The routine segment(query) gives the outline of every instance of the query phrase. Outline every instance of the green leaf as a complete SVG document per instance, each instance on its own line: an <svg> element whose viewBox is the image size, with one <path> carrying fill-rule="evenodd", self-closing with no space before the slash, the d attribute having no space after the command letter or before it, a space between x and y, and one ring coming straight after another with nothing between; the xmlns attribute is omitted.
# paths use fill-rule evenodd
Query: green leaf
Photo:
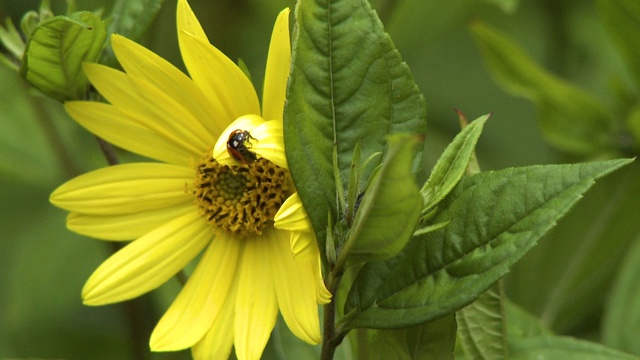
<svg viewBox="0 0 640 360"><path fill-rule="evenodd" d="M41 22L28 41L20 74L32 85L47 95L59 101L84 98L88 85L88 81L82 69L81 63L96 61L103 46L106 35L105 24L98 16L90 12L78 12L69 17L63 16L57 16Z"/></svg>
<svg viewBox="0 0 640 360"><path fill-rule="evenodd" d="M345 215L348 226L351 226L354 218L359 197L362 196L360 192L360 184L361 160L360 143L356 143L353 153L352 168L350 175L347 191L346 208L346 215ZM338 181L338 176L336 176L336 181Z"/></svg>
<svg viewBox="0 0 640 360"><path fill-rule="evenodd" d="M294 182L320 242L320 248L324 250L327 225L327 212L337 221L340 216L336 202L338 189L347 189L353 149L360 141L362 157L366 160L372 153L385 151L387 134L402 132L416 134L425 132L426 109L423 97L414 82L409 70L390 40L376 14L366 0L310 0L298 2L296 9L296 25L293 38L293 58L284 117L284 133L287 157ZM343 184L334 184L333 145L337 146L337 164ZM361 176L366 179L381 160L377 157L375 161Z"/></svg>
<svg viewBox="0 0 640 360"><path fill-rule="evenodd" d="M504 293L503 294L502 282L498 282L484 293L476 300L456 313L456 318L458 322L461 344L468 358L482 360L482 359L491 360L507 359L507 342L505 318L503 303Z"/></svg>
<svg viewBox="0 0 640 360"><path fill-rule="evenodd" d="M506 280L508 292L515 301L540 318L544 324L558 333L575 333L588 327L597 328L594 319L601 315L602 309L625 254L629 252L630 245L640 236L640 208L637 201L640 196L640 163L635 163L599 181L570 213L533 249L511 271Z"/></svg>
<svg viewBox="0 0 640 360"><path fill-rule="evenodd" d="M46 20L39 18L39 14L35 11L27 11L22 17L20 23L20 27L23 33L26 37L30 37L37 28L41 20Z"/></svg>
<svg viewBox="0 0 640 360"><path fill-rule="evenodd" d="M559 336L541 336L537 337L522 338L516 337L510 339L510 359L515 360L556 360L560 359L565 360L638 360L637 357L612 349L606 347L600 344L572 338Z"/></svg>
<svg viewBox="0 0 640 360"><path fill-rule="evenodd" d="M441 229L448 225L450 221L445 221L447 222L442 222L434 224L430 224L422 227L414 232L414 236L425 234Z"/></svg>
<svg viewBox="0 0 640 360"><path fill-rule="evenodd" d="M615 282L606 306L603 324L603 341L606 345L638 355L640 355L640 343L638 343L638 334L640 334L640 291L638 291L638 279L640 279L640 236L635 238L635 244L628 252L622 266L619 270L619 275Z"/></svg>
<svg viewBox="0 0 640 360"><path fill-rule="evenodd" d="M527 98L535 103L539 112L539 121L543 135L554 146L561 150L580 155L592 155L616 148L616 139L613 127L613 121L604 107L592 96L580 89L554 76L533 62L523 50L511 40L496 30L480 22L476 22L470 27L489 69L498 83L509 93Z"/></svg>
<svg viewBox="0 0 640 360"><path fill-rule="evenodd" d="M379 330L375 332L371 342L369 359L373 360L376 359L384 360L388 359L409 360L441 360L453 358L453 351L456 340L456 320L454 315L450 314L434 321L426 324L404 329L394 330Z"/></svg>
<svg viewBox="0 0 640 360"><path fill-rule="evenodd" d="M640 59L640 39L637 35L640 31L640 2L633 0L619 0L615 1L603 0L598 0L597 2L600 14L611 38L616 46L622 57L633 78L636 91L640 91L640 64L637 60Z"/></svg>
<svg viewBox="0 0 640 360"><path fill-rule="evenodd" d="M23 55L25 48L25 44L16 28L13 23L9 16L6 20L6 28L0 25L0 41L6 50L11 53L13 57L17 59L21 59Z"/></svg>
<svg viewBox="0 0 640 360"><path fill-rule="evenodd" d="M397 134L388 139L388 148L380 168L376 173L371 183L367 188L358 210L352 227L345 247L350 246L348 250L350 259L357 261L381 260L389 258L397 254L408 242L418 222L422 207L422 199L411 171L417 137Z"/></svg>
<svg viewBox="0 0 640 360"><path fill-rule="evenodd" d="M116 33L134 41L139 41L152 24L165 1L163 0L118 0L115 4L111 13L112 20L109 25L108 32L110 34ZM117 63L113 51L110 46L105 49L101 62L114 67Z"/></svg>
<svg viewBox="0 0 640 360"><path fill-rule="evenodd" d="M485 123L490 115L486 115L472 122L461 131L447 147L436 163L429 178L421 190L425 205L424 209L430 209L438 204L455 186L465 173L470 159L472 155Z"/></svg>
<svg viewBox="0 0 640 360"><path fill-rule="evenodd" d="M464 178L442 204L442 211L434 218L435 223L451 219L449 225L440 230L414 238L397 257L382 262L368 263L363 266L356 279L345 304L345 317L341 322L344 328L366 327L377 328L397 328L425 322L460 309L474 300L507 272L582 196L593 184L595 180L631 162L628 158L595 163L564 165L535 166L482 173Z"/></svg>

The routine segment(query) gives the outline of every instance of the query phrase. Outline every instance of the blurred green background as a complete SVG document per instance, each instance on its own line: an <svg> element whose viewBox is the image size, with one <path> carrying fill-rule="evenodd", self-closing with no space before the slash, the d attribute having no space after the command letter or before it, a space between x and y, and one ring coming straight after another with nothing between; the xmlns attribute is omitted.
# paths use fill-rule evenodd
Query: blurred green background
<svg viewBox="0 0 640 360"><path fill-rule="evenodd" d="M67 118L60 104L36 93L13 71L0 66L0 294L0 358L97 359L188 359L189 353L148 354L146 346L152 328L177 291L179 285L174 281L136 301L101 307L83 307L80 297L81 287L95 268L114 250L109 243L77 236L65 229L65 213L49 204L48 195L54 188L75 175L106 165L93 137ZM552 72L608 102L613 78L627 76L622 63L610 42L593 1L575 0L532 0L528 1L474 0L376 0L373 4L427 99L428 127L425 144L425 178L438 156L460 128L453 107L461 110L471 119L493 111L477 150L483 171L518 166L588 160L564 155L546 144L536 124L536 108L530 101L508 95L494 82L471 35L468 22L480 20L496 27L523 45L534 60ZM637 163L597 184L566 219L515 267L507 279L509 297L542 319L543 323L558 333L584 337L626 350L640 352L639 346L615 340L603 330L602 322L620 310L611 308L612 287L630 245L639 241L640 191ZM257 88L261 86L270 34L275 16L285 6L294 7L296 1L274 0L190 0L191 5L213 44L234 60L240 58L247 64ZM175 28L175 1L167 0L156 21L141 42L182 69ZM0 21L10 16L17 25L24 12L39 8L36 0L0 0ZM284 347L297 346L286 334L273 337L264 358L279 358ZM77 0L78 10L112 9L113 1ZM67 5L62 1L51 1L55 14L63 14Z"/></svg>

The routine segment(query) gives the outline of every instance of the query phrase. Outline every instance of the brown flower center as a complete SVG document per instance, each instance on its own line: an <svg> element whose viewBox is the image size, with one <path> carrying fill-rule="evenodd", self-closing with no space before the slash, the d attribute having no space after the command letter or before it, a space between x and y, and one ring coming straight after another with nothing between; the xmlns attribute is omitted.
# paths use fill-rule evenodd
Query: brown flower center
<svg viewBox="0 0 640 360"><path fill-rule="evenodd" d="M198 207L201 213L212 225L229 233L243 237L252 234L261 235L264 228L273 223L274 216L290 192L290 176L288 171L263 158L258 159L250 163L231 166L219 164L210 155L206 155L197 168L193 192L195 196L194 202Z"/></svg>

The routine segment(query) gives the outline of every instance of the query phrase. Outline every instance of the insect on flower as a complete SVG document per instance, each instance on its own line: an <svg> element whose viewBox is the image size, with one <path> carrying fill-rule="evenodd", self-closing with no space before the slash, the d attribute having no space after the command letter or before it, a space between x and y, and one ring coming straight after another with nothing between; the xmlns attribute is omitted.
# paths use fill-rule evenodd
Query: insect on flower
<svg viewBox="0 0 640 360"><path fill-rule="evenodd" d="M227 142L227 150L230 155L235 159L243 164L247 164L257 160L256 154L248 150L252 146L250 139L258 141L250 135L249 131L245 130L237 129L230 133L229 138Z"/></svg>

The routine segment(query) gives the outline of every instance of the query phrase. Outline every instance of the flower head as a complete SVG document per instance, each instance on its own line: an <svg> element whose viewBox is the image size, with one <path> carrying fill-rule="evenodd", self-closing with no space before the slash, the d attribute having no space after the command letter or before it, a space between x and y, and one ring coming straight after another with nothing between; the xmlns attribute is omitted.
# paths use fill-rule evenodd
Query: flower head
<svg viewBox="0 0 640 360"><path fill-rule="evenodd" d="M78 101L65 103L65 109L80 124L98 136L120 147L158 161L117 165L97 170L72 179L51 194L51 203L70 211L67 226L78 233L106 240L134 240L101 264L88 280L82 292L84 302L89 305L100 305L131 299L156 288L172 277L202 252L201 257L187 283L154 329L150 343L153 351L172 351L191 347L195 358L226 358L234 345L239 359L259 359L274 326L279 311L294 334L308 343L319 343L320 337L317 303L328 303L330 296L321 279L318 249L305 213L291 183L284 151L282 116L290 61L288 10L282 11L277 19L272 36L264 84L262 110L252 84L240 68L209 43L198 21L185 0L179 0L177 14L180 49L190 77L145 48L117 35L112 36L113 49L124 71L120 71L96 64L85 64L85 71L94 86L109 103Z"/></svg>

